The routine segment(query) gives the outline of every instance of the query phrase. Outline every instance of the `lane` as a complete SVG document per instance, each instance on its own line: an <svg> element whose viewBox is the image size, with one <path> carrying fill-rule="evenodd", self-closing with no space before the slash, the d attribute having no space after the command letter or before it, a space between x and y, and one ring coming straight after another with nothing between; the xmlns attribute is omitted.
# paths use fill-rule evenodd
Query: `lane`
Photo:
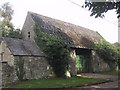
<svg viewBox="0 0 120 90"><path fill-rule="evenodd" d="M118 88L120 85L119 86L118 81L114 81L112 82L106 83L95 85L88 86L82 87L79 88Z"/></svg>

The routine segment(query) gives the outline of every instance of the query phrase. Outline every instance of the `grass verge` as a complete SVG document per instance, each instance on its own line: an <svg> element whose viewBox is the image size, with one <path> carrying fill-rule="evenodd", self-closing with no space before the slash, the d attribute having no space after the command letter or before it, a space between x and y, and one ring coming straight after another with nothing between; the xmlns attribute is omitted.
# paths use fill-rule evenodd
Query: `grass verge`
<svg viewBox="0 0 120 90"><path fill-rule="evenodd" d="M114 70L110 71L100 72L100 74L112 75L116 75L120 74L120 70Z"/></svg>
<svg viewBox="0 0 120 90"><path fill-rule="evenodd" d="M73 77L68 79L62 78L57 78L42 80L32 80L20 82L12 84L9 85L8 88L63 88L74 87L88 85L101 83L106 81L104 80L92 78L88 78L78 77Z"/></svg>

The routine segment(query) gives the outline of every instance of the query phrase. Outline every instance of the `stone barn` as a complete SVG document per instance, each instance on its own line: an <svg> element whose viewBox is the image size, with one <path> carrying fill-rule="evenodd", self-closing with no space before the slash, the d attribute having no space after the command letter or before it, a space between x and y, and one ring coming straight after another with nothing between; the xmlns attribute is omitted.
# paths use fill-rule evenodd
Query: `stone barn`
<svg viewBox="0 0 120 90"><path fill-rule="evenodd" d="M14 82L18 80L17 76L16 75L16 60L24 60L24 69L25 73L24 75L24 79L37 79L50 77L54 75L54 73L53 73L51 68L50 67L50 66L47 61L47 57L39 48L36 44L37 43L35 43L31 41L23 40L11 38L2 38L1 41L0 45L1 51L0 59L0 63L2 63L2 83L4 84Z"/></svg>
<svg viewBox="0 0 120 90"><path fill-rule="evenodd" d="M94 45L100 41L101 37L99 34L94 31L90 30L86 28L69 23L55 19L45 16L37 14L32 12L28 12L22 31L24 39L27 40L29 40L35 42L34 37L35 37L35 33L34 30L35 26L37 26L39 27L41 31L46 32L53 35L56 35L63 38L68 44L69 42L69 47L71 48L71 52L70 55L72 60L71 61L71 66L72 70L71 74L76 75L78 71L79 72L98 72L110 69L107 63L98 56L94 50Z"/></svg>
<svg viewBox="0 0 120 90"><path fill-rule="evenodd" d="M2 71L2 82L4 86L7 83L9 83L17 81L18 79L16 75L16 61L19 60L24 60L24 70L25 72L24 79L35 79L46 78L50 77L55 76L55 75L52 69L48 63L47 61L48 59L46 55L37 45L34 39L35 35L34 29L36 25L40 28L40 30L48 33L54 35L56 35L63 38L68 44L68 46L71 50L70 54L71 58L70 65L70 71L71 75L77 75L77 73L82 73L82 72L86 73L93 72L98 72L108 70L110 70L110 68L108 64L102 59L97 55L94 49L94 45L100 41L101 37L99 34L94 31L88 29L80 26L74 25L70 23L65 22L48 17L34 13L30 12L28 12L27 16L22 29L23 39L7 38L0 38L0 68L2 64L2 70L0 70L1 73Z"/></svg>

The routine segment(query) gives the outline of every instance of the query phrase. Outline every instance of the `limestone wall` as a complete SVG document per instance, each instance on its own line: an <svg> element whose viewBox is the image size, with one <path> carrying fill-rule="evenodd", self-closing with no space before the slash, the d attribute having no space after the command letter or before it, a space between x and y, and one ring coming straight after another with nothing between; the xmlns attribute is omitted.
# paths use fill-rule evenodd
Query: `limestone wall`
<svg viewBox="0 0 120 90"><path fill-rule="evenodd" d="M9 48L7 46L4 41L2 41L0 47L1 47L0 60L0 61L4 61L8 63L9 63L10 66L13 66L14 64L14 57L11 52Z"/></svg>
<svg viewBox="0 0 120 90"><path fill-rule="evenodd" d="M27 14L27 16L24 24L22 29L23 39L28 40L34 41L34 28L35 24L30 15L31 14ZM28 38L28 32L30 32L30 38ZM28 11L28 13L29 13L29 12Z"/></svg>
<svg viewBox="0 0 120 90"><path fill-rule="evenodd" d="M10 66L7 62L1 62L2 66L2 86L4 86L8 84L9 83L16 82L18 79L16 75L15 68L14 66Z"/></svg>
<svg viewBox="0 0 120 90"><path fill-rule="evenodd" d="M71 50L70 55L71 59L70 63L69 67L70 65L70 71L71 75L74 75L72 76L77 75L76 62L76 55L75 50Z"/></svg>
<svg viewBox="0 0 120 90"><path fill-rule="evenodd" d="M36 57L24 56L20 56L21 57L24 59L24 70L25 72L24 79L40 79L47 78L55 76L52 70L45 57ZM2 64L2 71L0 70L2 74L2 85L5 86L6 84L18 81L18 78L16 74L16 62L15 60L18 59L19 56L16 56L15 57L14 64L13 66L9 65L9 63L5 61L1 62Z"/></svg>
<svg viewBox="0 0 120 90"><path fill-rule="evenodd" d="M25 72L24 79L35 79L48 78L54 76L54 74L49 64L48 63L46 58L44 57L36 57L26 56L21 57L23 58L24 62L24 68ZM17 56L16 58L18 58Z"/></svg>
<svg viewBox="0 0 120 90"><path fill-rule="evenodd" d="M109 71L110 69L109 65L102 59L98 56L96 52L92 50L92 64L93 72L98 72L105 71Z"/></svg>

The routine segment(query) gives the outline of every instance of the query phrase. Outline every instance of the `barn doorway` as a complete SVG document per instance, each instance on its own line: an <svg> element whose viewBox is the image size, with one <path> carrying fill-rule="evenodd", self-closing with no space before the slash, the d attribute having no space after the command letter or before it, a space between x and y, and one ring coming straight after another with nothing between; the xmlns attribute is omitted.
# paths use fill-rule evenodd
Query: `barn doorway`
<svg viewBox="0 0 120 90"><path fill-rule="evenodd" d="M88 72L87 65L86 61L87 61L83 55L76 55L76 63L77 73Z"/></svg>
<svg viewBox="0 0 120 90"><path fill-rule="evenodd" d="M74 48L76 53L76 67L78 75L80 73L88 73L92 72L92 68L90 67L92 67L91 62L91 49L85 48Z"/></svg>

